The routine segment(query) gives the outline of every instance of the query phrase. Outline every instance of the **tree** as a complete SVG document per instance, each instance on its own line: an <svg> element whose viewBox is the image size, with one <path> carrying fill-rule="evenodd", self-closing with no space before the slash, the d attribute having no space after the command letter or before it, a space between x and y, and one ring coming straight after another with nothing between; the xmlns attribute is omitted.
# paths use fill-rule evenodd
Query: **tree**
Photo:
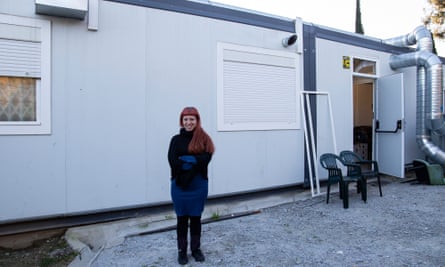
<svg viewBox="0 0 445 267"><path fill-rule="evenodd" d="M445 39L445 0L427 0L429 4L429 7L424 9L425 16L423 20L424 25L429 29L434 37L440 39Z"/></svg>
<svg viewBox="0 0 445 267"><path fill-rule="evenodd" d="M355 32L360 34L364 34L364 31L361 19L360 1L361 0L356 0L356 9L355 26Z"/></svg>

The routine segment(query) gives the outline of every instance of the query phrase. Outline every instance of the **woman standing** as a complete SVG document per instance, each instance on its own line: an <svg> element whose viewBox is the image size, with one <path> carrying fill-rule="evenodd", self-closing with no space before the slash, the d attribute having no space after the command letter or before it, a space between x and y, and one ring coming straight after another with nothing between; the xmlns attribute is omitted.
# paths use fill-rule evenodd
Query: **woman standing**
<svg viewBox="0 0 445 267"><path fill-rule="evenodd" d="M190 220L190 235L191 239L190 246L192 255L196 261L201 262L206 259L200 249L201 229L201 216L208 193L208 165L211 159L215 149L211 137L202 129L199 112L195 107L185 107L180 115L180 133L171 138L168 154L168 159L171 170L171 195L177 219L177 231L178 263L184 265L188 263L187 250L188 225Z"/></svg>

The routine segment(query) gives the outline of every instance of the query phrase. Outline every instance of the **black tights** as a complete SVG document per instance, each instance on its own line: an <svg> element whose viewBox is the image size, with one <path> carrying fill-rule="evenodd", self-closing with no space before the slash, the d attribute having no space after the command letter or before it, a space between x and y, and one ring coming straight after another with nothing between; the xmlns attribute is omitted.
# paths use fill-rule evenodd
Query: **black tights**
<svg viewBox="0 0 445 267"><path fill-rule="evenodd" d="M189 219L190 221L190 233L191 241L190 246L192 251L200 248L201 228L201 216L177 216L177 245L179 250L183 251L187 251L187 243L188 231Z"/></svg>

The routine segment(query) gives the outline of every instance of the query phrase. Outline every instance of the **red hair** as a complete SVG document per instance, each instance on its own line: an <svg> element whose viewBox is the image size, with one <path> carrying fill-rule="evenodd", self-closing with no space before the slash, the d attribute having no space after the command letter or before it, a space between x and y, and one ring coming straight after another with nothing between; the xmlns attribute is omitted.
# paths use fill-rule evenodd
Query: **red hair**
<svg viewBox="0 0 445 267"><path fill-rule="evenodd" d="M215 149L212 139L210 137L204 130L201 126L201 122L200 117L198 110L194 107L185 107L180 115L180 126L184 128L183 121L183 116L195 116L197 120L197 125L193 132L193 136L191 141L188 147L189 153L200 153L207 152L213 154Z"/></svg>

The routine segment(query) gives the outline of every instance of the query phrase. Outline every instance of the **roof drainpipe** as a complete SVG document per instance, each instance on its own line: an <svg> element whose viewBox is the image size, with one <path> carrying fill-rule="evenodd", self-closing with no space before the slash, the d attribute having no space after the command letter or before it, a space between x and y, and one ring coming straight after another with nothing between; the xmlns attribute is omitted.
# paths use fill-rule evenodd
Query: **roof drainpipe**
<svg viewBox="0 0 445 267"><path fill-rule="evenodd" d="M419 26L412 32L406 35L385 40L385 43L392 45L406 47L417 43L417 47L416 52L398 55L391 55L389 64L392 69L395 69L412 66L417 66L417 77L416 82L417 92L416 103L417 107L416 114L416 140L421 150L426 154L428 158L445 166L445 152L431 141L431 133L436 133L440 135L445 135L445 126L443 117L442 104L443 95L442 88L442 62L432 51L433 44L431 34L424 26Z"/></svg>

